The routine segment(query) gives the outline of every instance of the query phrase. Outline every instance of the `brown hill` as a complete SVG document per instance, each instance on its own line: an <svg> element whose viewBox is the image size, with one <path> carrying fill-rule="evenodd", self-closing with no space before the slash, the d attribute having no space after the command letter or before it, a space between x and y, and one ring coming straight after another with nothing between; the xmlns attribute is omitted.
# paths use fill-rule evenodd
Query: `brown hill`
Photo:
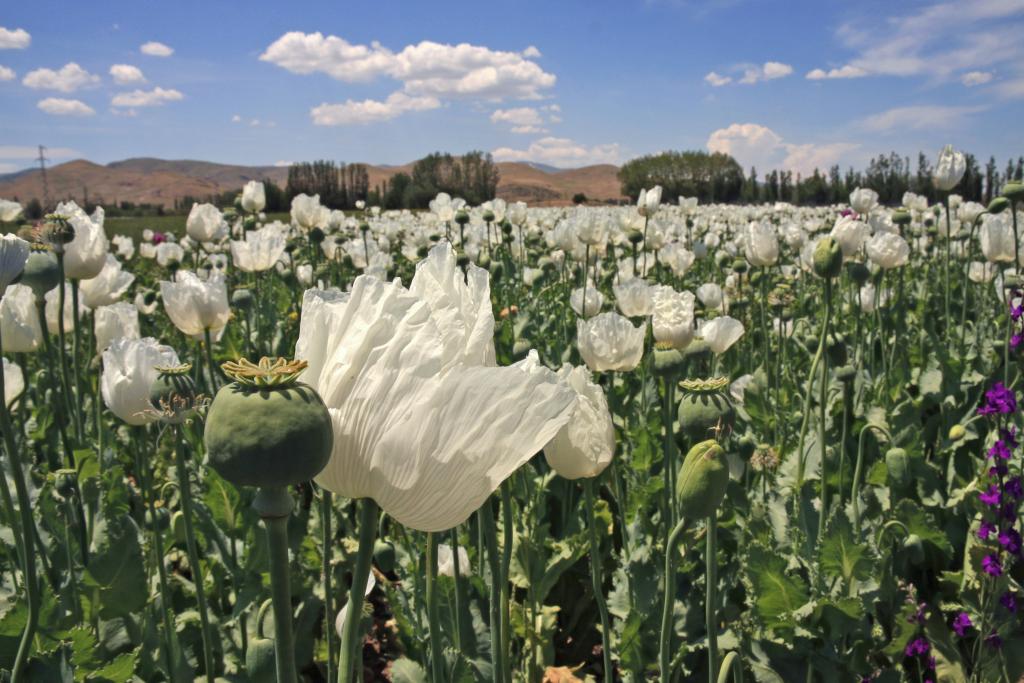
<svg viewBox="0 0 1024 683"><path fill-rule="evenodd" d="M47 171L49 194L53 200L74 199L79 202L155 204L170 208L183 197L204 198L241 188L246 181L268 179L283 186L287 178L287 168L272 166L245 166L188 160L165 160L150 158L137 158L100 165L84 160L76 160L51 167ZM605 164L565 170L543 170L527 163L498 162L499 174L498 196L510 201L525 201L531 204L568 204L576 193L582 193L592 200L602 201L621 199L616 166ZM0 179L0 197L25 202L43 196L42 176L38 170L29 170ZM375 186L401 172L410 173L412 164L400 166L369 166L370 186Z"/></svg>

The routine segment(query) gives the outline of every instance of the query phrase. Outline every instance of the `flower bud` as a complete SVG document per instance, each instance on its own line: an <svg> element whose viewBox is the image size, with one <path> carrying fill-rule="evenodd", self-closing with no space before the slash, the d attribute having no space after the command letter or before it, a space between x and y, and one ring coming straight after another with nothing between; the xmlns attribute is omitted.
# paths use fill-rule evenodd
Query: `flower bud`
<svg viewBox="0 0 1024 683"><path fill-rule="evenodd" d="M851 261L846 264L847 273L854 282L860 287L866 283L870 277L870 271L865 264L855 261Z"/></svg>
<svg viewBox="0 0 1024 683"><path fill-rule="evenodd" d="M396 553L394 545L389 541L382 539L378 539L375 543L373 552L374 562L383 573L389 574L395 570L396 564Z"/></svg>
<svg viewBox="0 0 1024 683"><path fill-rule="evenodd" d="M1001 196L992 199L988 206L988 212L993 215L1001 214L1005 210L1010 208L1010 201L1005 197Z"/></svg>
<svg viewBox="0 0 1024 683"><path fill-rule="evenodd" d="M234 307L240 310L245 311L249 310L253 303L253 295L247 288L239 288L232 293L231 302Z"/></svg>
<svg viewBox="0 0 1024 683"><path fill-rule="evenodd" d="M903 487L910 482L911 477L909 457L904 449L900 448L890 448L885 455L885 460L886 466L890 480L898 487Z"/></svg>
<svg viewBox="0 0 1024 683"><path fill-rule="evenodd" d="M723 448L714 440L710 439L701 442L692 447L686 456L678 472L676 495L681 517L692 519L708 518L715 514L724 498L729 481L729 470L725 460Z"/></svg>
<svg viewBox="0 0 1024 683"><path fill-rule="evenodd" d="M923 564L925 560L925 555L923 541L919 535L915 534L909 534L903 541L903 549L906 551L911 562L915 566Z"/></svg>
<svg viewBox="0 0 1024 683"><path fill-rule="evenodd" d="M843 259L841 247L837 241L829 236L820 239L813 252L813 271L820 277L827 279L836 278L841 272Z"/></svg>
<svg viewBox="0 0 1024 683"><path fill-rule="evenodd" d="M956 424L951 427L948 433L948 437L950 441L957 442L963 440L966 435L966 428L961 424Z"/></svg>
<svg viewBox="0 0 1024 683"><path fill-rule="evenodd" d="M1024 182L1018 181L1011 181L1006 184L1003 189L1001 194L1013 204L1024 201Z"/></svg>

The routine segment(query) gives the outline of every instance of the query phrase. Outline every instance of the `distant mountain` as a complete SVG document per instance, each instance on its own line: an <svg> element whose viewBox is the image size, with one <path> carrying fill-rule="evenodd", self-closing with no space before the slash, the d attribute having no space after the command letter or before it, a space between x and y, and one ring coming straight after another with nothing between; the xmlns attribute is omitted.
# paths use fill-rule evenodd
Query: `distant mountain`
<svg viewBox="0 0 1024 683"><path fill-rule="evenodd" d="M250 180L269 180L283 187L287 180L288 168L280 166L244 166L193 160L167 160L152 158L133 158L102 165L80 159L47 168L47 180L51 198L55 200L73 199L79 202L155 204L170 208L183 197L204 198L239 189ZM509 201L524 201L537 205L569 204L575 194L582 193L589 199L599 201L621 199L616 166L605 164L572 169L559 169L548 165L526 162L502 162L497 164L500 176L497 195ZM43 195L42 177L38 169L30 168L0 177L0 198L15 199L23 203ZM401 172L411 173L412 163L398 166L368 166L370 186L375 186Z"/></svg>

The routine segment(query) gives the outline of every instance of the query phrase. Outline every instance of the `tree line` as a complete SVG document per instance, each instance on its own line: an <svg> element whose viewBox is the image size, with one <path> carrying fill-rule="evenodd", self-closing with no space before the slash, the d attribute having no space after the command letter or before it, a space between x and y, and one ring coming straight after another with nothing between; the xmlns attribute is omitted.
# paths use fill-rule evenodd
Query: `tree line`
<svg viewBox="0 0 1024 683"><path fill-rule="evenodd" d="M940 199L932 183L933 162L930 156L919 152L915 170L909 158L893 152L872 158L866 169L856 170L851 167L843 171L837 164L824 171L817 169L805 177L790 170L771 170L762 180L753 166L746 175L731 155L698 151L674 152L670 151L631 160L621 167L618 175L624 196L633 197L643 188L661 184L667 201L679 196L696 197L703 203L758 203L782 201L803 205L823 205L848 201L849 194L858 186L878 191L880 203L894 205L901 203L904 193L911 192L926 196L931 203ZM965 153L967 171L955 191L967 201L988 203L1008 180L1024 180L1024 157L1012 158L1002 167L992 156L982 168L976 155Z"/></svg>

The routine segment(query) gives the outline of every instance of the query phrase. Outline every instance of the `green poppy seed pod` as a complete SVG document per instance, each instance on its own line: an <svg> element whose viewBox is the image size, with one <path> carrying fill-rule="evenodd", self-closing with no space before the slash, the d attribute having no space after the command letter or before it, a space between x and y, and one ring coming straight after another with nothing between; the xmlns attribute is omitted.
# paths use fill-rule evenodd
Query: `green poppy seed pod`
<svg viewBox="0 0 1024 683"><path fill-rule="evenodd" d="M465 225L470 222L470 217L468 213L464 210L458 210L455 215L454 220L459 226Z"/></svg>
<svg viewBox="0 0 1024 683"><path fill-rule="evenodd" d="M511 235L513 227L512 223L507 219L501 223L501 229L505 236L507 237Z"/></svg>
<svg viewBox="0 0 1024 683"><path fill-rule="evenodd" d="M696 362L710 362L712 355L710 347L704 339L695 339L682 351L684 358Z"/></svg>
<svg viewBox="0 0 1024 683"><path fill-rule="evenodd" d="M893 223L897 225L909 225L912 221L912 217L910 213L905 210L901 209L894 211L891 217Z"/></svg>
<svg viewBox="0 0 1024 683"><path fill-rule="evenodd" d="M363 223L360 223L359 228L360 232L364 234L369 232L370 228L369 224L365 222L361 222Z"/></svg>
<svg viewBox="0 0 1024 683"><path fill-rule="evenodd" d="M643 232L635 228L633 228L627 231L627 238L630 243L634 245L637 245L643 241Z"/></svg>
<svg viewBox="0 0 1024 683"><path fill-rule="evenodd" d="M1001 194L1012 203L1024 201L1024 183L1017 181L1013 181L1007 183L1004 187Z"/></svg>
<svg viewBox="0 0 1024 683"><path fill-rule="evenodd" d="M183 511L179 510L171 514L170 522L170 526L174 542L178 544L183 544L187 541L185 520Z"/></svg>
<svg viewBox="0 0 1024 683"><path fill-rule="evenodd" d="M855 261L851 261L846 264L847 273L850 277L857 285L858 287L862 287L867 282L870 277L870 271L865 264Z"/></svg>
<svg viewBox="0 0 1024 683"><path fill-rule="evenodd" d="M482 219L487 223L492 223L495 219L495 214L490 210L485 210L482 215Z"/></svg>
<svg viewBox="0 0 1024 683"><path fill-rule="evenodd" d="M60 282L59 266L56 255L50 249L33 249L29 255L19 279L20 283L29 286L37 299L43 298L47 292L58 286Z"/></svg>
<svg viewBox="0 0 1024 683"><path fill-rule="evenodd" d="M379 539L375 542L373 554L374 562L381 571L386 574L390 574L395 570L396 564L396 553L394 545L390 541Z"/></svg>
<svg viewBox="0 0 1024 683"><path fill-rule="evenodd" d="M913 565L918 566L924 563L925 559L924 545L921 537L916 534L911 533L903 539L903 548L907 553L910 560Z"/></svg>
<svg viewBox="0 0 1024 683"><path fill-rule="evenodd" d="M277 683L275 644L273 640L265 637L262 628L263 618L268 606L272 604L272 600L267 600L261 606L257 614L256 629L256 636L249 641L245 656L245 662L247 679L253 683Z"/></svg>
<svg viewBox="0 0 1024 683"><path fill-rule="evenodd" d="M154 290L150 290L146 289L143 294L143 303L147 306L152 306L156 302L157 298L157 294Z"/></svg>
<svg viewBox="0 0 1024 683"><path fill-rule="evenodd" d="M477 265L481 268L485 269L489 269L491 262L490 257L486 254L479 254L477 261Z"/></svg>
<svg viewBox="0 0 1024 683"><path fill-rule="evenodd" d="M207 414L204 437L210 464L220 475L237 486L280 488L311 480L327 465L333 445L333 427L327 407L314 389L296 381L306 366L306 362L264 358L256 365L244 359L221 365L226 374L236 380L219 390Z"/></svg>
<svg viewBox="0 0 1024 683"><path fill-rule="evenodd" d="M956 424L951 427L948 433L949 441L958 442L964 439L966 435L966 428L961 424Z"/></svg>
<svg viewBox="0 0 1024 683"><path fill-rule="evenodd" d="M428 246L422 246L417 249L417 257L420 259L425 259L429 252Z"/></svg>
<svg viewBox="0 0 1024 683"><path fill-rule="evenodd" d="M677 377L681 374L684 364L685 357L680 351L670 346L664 345L656 344L654 352L654 368L657 375L668 378Z"/></svg>
<svg viewBox="0 0 1024 683"><path fill-rule="evenodd" d="M151 512L146 509L145 517L146 527L159 531L163 531L168 528L170 520L170 514L166 507L157 507Z"/></svg>
<svg viewBox="0 0 1024 683"><path fill-rule="evenodd" d="M318 245L323 242L326 236L323 230L319 227L315 227L309 231L309 238L310 242Z"/></svg>
<svg viewBox="0 0 1024 683"><path fill-rule="evenodd" d="M715 440L710 439L694 445L687 454L678 472L676 491L676 497L681 517L692 519L708 518L715 514L725 495L729 480L729 471L725 459L723 450Z"/></svg>
<svg viewBox="0 0 1024 683"><path fill-rule="evenodd" d="M232 293L231 302L234 307L242 311L248 311L251 307L253 303L253 296L249 289L243 288L239 288Z"/></svg>
<svg viewBox="0 0 1024 683"><path fill-rule="evenodd" d="M749 265L745 259L741 258L737 258L733 260L732 266L732 270L736 273L742 274L747 272Z"/></svg>
<svg viewBox="0 0 1024 683"><path fill-rule="evenodd" d="M989 204L987 209L990 214L997 215L1010 208L1010 201L1005 197L1000 196L1000 197L993 198Z"/></svg>
<svg viewBox="0 0 1024 683"><path fill-rule="evenodd" d="M725 268L730 258L728 254L724 251L716 252L715 258L716 266L720 268Z"/></svg>
<svg viewBox="0 0 1024 683"><path fill-rule="evenodd" d="M504 269L503 264L499 261L493 261L490 266L490 270L492 282L499 282L503 277L504 273Z"/></svg>
<svg viewBox="0 0 1024 683"><path fill-rule="evenodd" d="M251 231L256 229L257 225L257 217L250 215L245 217L243 223L243 227L245 231Z"/></svg>
<svg viewBox="0 0 1024 683"><path fill-rule="evenodd" d="M845 365L847 361L847 350L845 341L842 335L834 334L829 334L826 341L826 353L828 354L829 362L832 367L837 367Z"/></svg>
<svg viewBox="0 0 1024 683"><path fill-rule="evenodd" d="M74 495L77 487L77 471L73 469L59 469L54 474L54 485L56 492L65 499L70 498Z"/></svg>
<svg viewBox="0 0 1024 683"><path fill-rule="evenodd" d="M855 368L849 365L844 365L836 370L836 378L845 384L853 382L856 377L856 372Z"/></svg>
<svg viewBox="0 0 1024 683"><path fill-rule="evenodd" d="M746 434L738 440L737 447L737 454L746 462L750 459L758 445L755 439L750 434Z"/></svg>
<svg viewBox="0 0 1024 683"><path fill-rule="evenodd" d="M938 229L930 219L926 222L926 234L931 237L934 237L938 235Z"/></svg>
<svg viewBox="0 0 1024 683"><path fill-rule="evenodd" d="M191 369L190 363L172 367L157 367L158 375L150 388L149 401L154 410L160 413L160 419L169 424L181 424L192 415L197 405L199 398L195 384L189 373Z"/></svg>
<svg viewBox="0 0 1024 683"><path fill-rule="evenodd" d="M843 258L841 248L838 242L830 236L826 236L817 243L813 253L813 270L817 276L827 279L836 278L841 272Z"/></svg>
<svg viewBox="0 0 1024 683"><path fill-rule="evenodd" d="M734 424L736 414L735 409L727 393L728 378L715 378L707 380L685 380L679 383L683 390L678 413L680 428L686 438L692 443L700 442L723 431L728 433Z"/></svg>
<svg viewBox="0 0 1024 683"><path fill-rule="evenodd" d="M457 257L456 261L459 268L465 270L468 265L469 265L470 261L469 257L464 253L460 253Z"/></svg>
<svg viewBox="0 0 1024 683"><path fill-rule="evenodd" d="M890 448L885 455L885 460L886 466L890 480L897 486L902 487L909 483L911 475L909 458L905 450L901 448Z"/></svg>

